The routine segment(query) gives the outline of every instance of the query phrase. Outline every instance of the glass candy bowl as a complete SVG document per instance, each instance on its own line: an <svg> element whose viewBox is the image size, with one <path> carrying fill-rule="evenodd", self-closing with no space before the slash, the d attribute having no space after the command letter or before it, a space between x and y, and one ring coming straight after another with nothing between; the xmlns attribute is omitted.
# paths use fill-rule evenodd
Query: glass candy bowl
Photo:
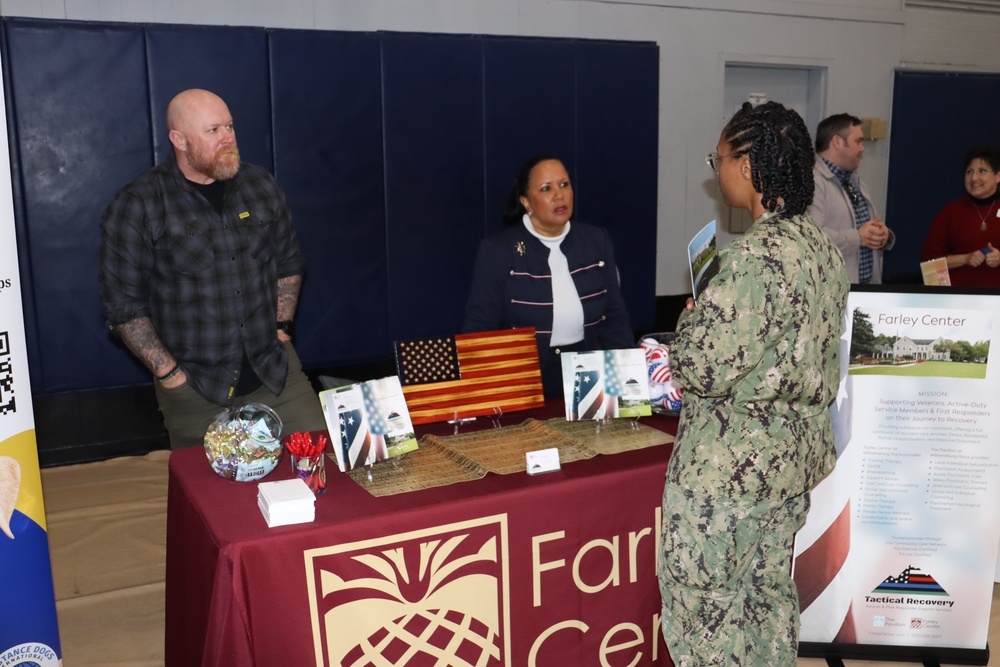
<svg viewBox="0 0 1000 667"><path fill-rule="evenodd" d="M251 481L260 479L270 473L280 461L283 451L281 443L282 421L272 408L260 403L252 403L220 412L209 426L205 434L204 443L207 458L213 470L223 478L239 481Z"/></svg>

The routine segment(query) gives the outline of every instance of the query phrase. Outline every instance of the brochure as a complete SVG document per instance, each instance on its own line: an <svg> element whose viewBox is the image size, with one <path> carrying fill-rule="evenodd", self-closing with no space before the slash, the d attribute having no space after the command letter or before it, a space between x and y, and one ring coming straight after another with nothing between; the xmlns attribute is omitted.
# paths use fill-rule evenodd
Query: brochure
<svg viewBox="0 0 1000 667"><path fill-rule="evenodd" d="M688 251L692 284L692 296L696 300L708 282L718 271L716 236L716 220L712 220L693 237L688 246Z"/></svg>
<svg viewBox="0 0 1000 667"><path fill-rule="evenodd" d="M644 416L651 415L648 373L644 353L640 348L586 352L562 353L561 359L566 411L566 419L570 421Z"/></svg>
<svg viewBox="0 0 1000 667"><path fill-rule="evenodd" d="M947 259L942 257L922 262L920 264L923 280L923 284L929 286L951 286L950 275L947 263Z"/></svg>
<svg viewBox="0 0 1000 667"><path fill-rule="evenodd" d="M343 472L357 467L371 464L415 450L418 446L398 376L383 378L322 391L319 395L339 468Z"/></svg>

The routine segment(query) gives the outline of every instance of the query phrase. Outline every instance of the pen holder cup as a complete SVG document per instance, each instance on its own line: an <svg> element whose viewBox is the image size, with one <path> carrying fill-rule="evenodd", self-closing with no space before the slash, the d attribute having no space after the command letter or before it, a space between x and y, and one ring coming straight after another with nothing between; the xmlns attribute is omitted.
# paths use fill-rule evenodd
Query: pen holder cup
<svg viewBox="0 0 1000 667"><path fill-rule="evenodd" d="M325 453L322 452L312 456L299 456L289 453L294 474L305 481L307 485L313 492L316 497L323 495L326 491Z"/></svg>

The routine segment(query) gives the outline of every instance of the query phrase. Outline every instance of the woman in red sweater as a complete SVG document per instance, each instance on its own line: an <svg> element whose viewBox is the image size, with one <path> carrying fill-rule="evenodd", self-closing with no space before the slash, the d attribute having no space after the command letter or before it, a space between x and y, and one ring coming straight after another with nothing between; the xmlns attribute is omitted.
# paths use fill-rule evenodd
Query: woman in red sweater
<svg viewBox="0 0 1000 667"><path fill-rule="evenodd" d="M1000 287L1000 190L1000 150L993 147L979 147L971 150L966 154L965 185L968 196L947 204L935 217L922 249L922 260L946 258L952 286L965 286Z"/></svg>

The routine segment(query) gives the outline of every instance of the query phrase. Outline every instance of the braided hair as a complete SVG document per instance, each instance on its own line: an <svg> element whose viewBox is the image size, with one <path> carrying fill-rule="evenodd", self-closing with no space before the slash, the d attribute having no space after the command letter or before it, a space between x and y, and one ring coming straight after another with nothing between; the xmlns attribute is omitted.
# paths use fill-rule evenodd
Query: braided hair
<svg viewBox="0 0 1000 667"><path fill-rule="evenodd" d="M770 102L754 107L747 101L723 129L722 137L730 146L732 156L748 155L751 168L751 182L755 191L762 195L762 204L766 210L792 216L802 214L812 202L814 191L813 167L815 159L808 130L798 113L776 102Z"/></svg>

